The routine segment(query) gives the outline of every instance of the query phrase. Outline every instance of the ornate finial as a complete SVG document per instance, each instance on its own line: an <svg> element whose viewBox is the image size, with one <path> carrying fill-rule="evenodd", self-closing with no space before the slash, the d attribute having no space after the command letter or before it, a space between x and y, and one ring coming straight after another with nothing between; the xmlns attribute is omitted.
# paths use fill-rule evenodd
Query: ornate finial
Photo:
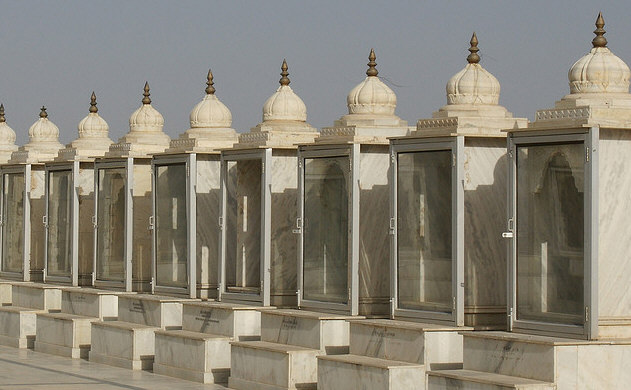
<svg viewBox="0 0 631 390"><path fill-rule="evenodd" d="M605 24L604 20L602 16L602 12L600 11L595 24L597 28L593 31L596 36L592 41L593 47L606 47L607 43L607 39L603 35L607 32L603 28Z"/></svg>
<svg viewBox="0 0 631 390"><path fill-rule="evenodd" d="M279 82L281 86L287 86L290 84L290 80L287 76L289 75L288 70L288 66L286 60L284 59L282 64L281 69L282 70L280 74L282 76Z"/></svg>
<svg viewBox="0 0 631 390"><path fill-rule="evenodd" d="M42 106L41 111L39 115L40 118L47 118L48 116L47 112L46 111L46 107L44 106Z"/></svg>
<svg viewBox="0 0 631 390"><path fill-rule="evenodd" d="M477 53L479 50L478 45L478 41L476 33L474 32L470 41L470 45L471 45L469 49L470 53L467 58L468 63L472 64L476 64L480 62L480 57Z"/></svg>
<svg viewBox="0 0 631 390"><path fill-rule="evenodd" d="M368 58L369 59L369 63L367 64L369 68L366 72L367 76L377 76L378 72L376 68L377 63L375 62L376 58L376 56L374 51L371 47L371 51Z"/></svg>
<svg viewBox="0 0 631 390"><path fill-rule="evenodd" d="M148 82L146 82L144 87L144 91L143 95L145 97L142 99L142 103L146 105L151 104L150 94L150 90Z"/></svg>
<svg viewBox="0 0 631 390"><path fill-rule="evenodd" d="M90 107L89 112L92 113L97 113L98 111L97 105L95 92L93 90L91 97Z"/></svg>
<svg viewBox="0 0 631 390"><path fill-rule="evenodd" d="M0 104L0 123L5 123L6 121L5 114L5 110L3 104Z"/></svg>
<svg viewBox="0 0 631 390"><path fill-rule="evenodd" d="M213 85L214 85L213 79L213 75L211 70L209 69L207 77L207 87L205 90L206 94L211 95L215 93L215 89Z"/></svg>

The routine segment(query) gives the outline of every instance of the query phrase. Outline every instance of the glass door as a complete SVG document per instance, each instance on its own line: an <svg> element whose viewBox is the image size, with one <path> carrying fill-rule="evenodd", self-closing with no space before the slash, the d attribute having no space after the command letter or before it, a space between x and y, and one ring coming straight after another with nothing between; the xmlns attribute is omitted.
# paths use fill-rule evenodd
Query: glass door
<svg viewBox="0 0 631 390"><path fill-rule="evenodd" d="M27 244L25 237L25 228L28 214L27 181L26 171L31 170L22 168L20 169L2 169L2 204L1 233L2 237L1 258L1 268L2 274L27 281L30 279L28 259L25 255Z"/></svg>

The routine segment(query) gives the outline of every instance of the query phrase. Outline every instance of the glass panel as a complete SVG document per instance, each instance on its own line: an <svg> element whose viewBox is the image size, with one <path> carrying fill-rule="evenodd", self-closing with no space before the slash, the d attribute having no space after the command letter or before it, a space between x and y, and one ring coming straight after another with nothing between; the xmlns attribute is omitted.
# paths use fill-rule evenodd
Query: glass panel
<svg viewBox="0 0 631 390"><path fill-rule="evenodd" d="M125 168L103 168L98 170L97 227L97 251L96 278L101 280L124 281L125 277L124 261L125 227L125 177Z"/></svg>
<svg viewBox="0 0 631 390"><path fill-rule="evenodd" d="M261 255L261 210L262 202L261 198L262 184L262 163L261 159L251 160L227 161L226 188L226 254L225 263L226 287L228 292L237 292L259 294L261 275L260 269Z"/></svg>
<svg viewBox="0 0 631 390"><path fill-rule="evenodd" d="M186 192L186 163L179 163L170 165L156 166L156 218L155 222L156 236L156 268L157 286L185 287L188 285L187 280L187 227Z"/></svg>
<svg viewBox="0 0 631 390"><path fill-rule="evenodd" d="M25 182L24 173L10 173L3 176L3 215L2 236L3 240L2 247L2 271L20 273L23 271L24 260L23 256L24 238L24 200Z"/></svg>
<svg viewBox="0 0 631 390"><path fill-rule="evenodd" d="M398 307L406 309L425 310L450 313L452 309L452 298L453 294L452 281L453 263L452 254L452 154L450 150L398 153L397 184L397 255Z"/></svg>
<svg viewBox="0 0 631 390"><path fill-rule="evenodd" d="M584 145L580 143L518 147L517 166L517 319L583 325L584 291Z"/></svg>
<svg viewBox="0 0 631 390"><path fill-rule="evenodd" d="M304 299L329 302L348 303L348 281L349 255L348 248L349 214L348 208L350 195L348 189L349 161L348 157L305 158L304 171L304 230L303 273Z"/></svg>
<svg viewBox="0 0 631 390"><path fill-rule="evenodd" d="M62 171L49 171L48 206L48 230L47 237L48 241L47 260L47 274L53 276L71 276L71 216L72 170L64 170Z"/></svg>

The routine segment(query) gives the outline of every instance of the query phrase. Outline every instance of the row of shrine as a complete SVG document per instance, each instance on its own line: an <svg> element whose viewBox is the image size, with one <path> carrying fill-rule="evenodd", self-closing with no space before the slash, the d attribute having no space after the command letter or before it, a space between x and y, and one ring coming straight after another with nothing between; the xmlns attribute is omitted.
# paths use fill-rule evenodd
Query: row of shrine
<svg viewBox="0 0 631 390"><path fill-rule="evenodd" d="M535 121L515 117L499 103L500 83L480 65L477 36L473 35L466 66L446 82L447 104L411 127L395 114L397 95L379 79L374 51L370 52L366 78L347 94L348 113L320 131L308 124L306 106L290 86L287 62L283 62L279 89L263 105L263 121L247 133L238 134L232 127L231 111L216 97L212 72L208 72L206 95L190 112L190 128L173 141L163 131L163 117L152 105L147 83L141 105L129 118L130 131L115 144L109 139L107 122L99 116L94 93L88 114L78 125L78 138L65 147L58 142L59 131L44 109L29 131L29 143L18 148L0 105L1 176L0 275L3 279L122 292L118 302L154 293L154 300L184 299L184 321L205 318L202 310L256 311L260 335L230 335L228 371L200 369L163 344L168 338L198 340L207 328L182 325L176 338L167 325L154 332L153 371L205 381L228 381L230 387L245 389L342 388L415 388L420 381L429 388L486 388L512 377L517 385L537 384L544 388L578 388L580 382L613 389L628 380L628 373L608 367L609 374L585 378L599 366L592 359L596 350L603 362L623 361L631 349L631 264L628 213L631 208L631 165L625 163L631 151L631 69L607 47L603 19L599 14L591 51L574 63L568 74L570 91L550 108L537 111ZM119 302L119 320L93 324L91 360L120 365L135 358L107 357L114 340L105 335L125 327ZM274 353L302 361L282 375L273 363ZM548 352L575 362L575 372L567 371L560 358L549 358ZM374 387L387 373L390 386ZM409 334L423 335L422 343ZM95 349L95 331L101 346Z"/></svg>

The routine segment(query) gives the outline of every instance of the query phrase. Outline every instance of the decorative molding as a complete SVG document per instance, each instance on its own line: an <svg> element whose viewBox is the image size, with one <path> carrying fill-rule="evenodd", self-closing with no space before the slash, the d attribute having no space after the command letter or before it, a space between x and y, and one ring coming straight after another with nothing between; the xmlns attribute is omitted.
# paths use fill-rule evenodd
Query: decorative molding
<svg viewBox="0 0 631 390"><path fill-rule="evenodd" d="M417 124L417 128L452 128L458 126L458 118L451 117L447 118L427 119L418 120Z"/></svg>
<svg viewBox="0 0 631 390"><path fill-rule="evenodd" d="M536 121L546 121L564 119L578 120L581 119L590 119L591 111L589 107L579 107L581 108L567 109L560 109L538 110L536 113Z"/></svg>

